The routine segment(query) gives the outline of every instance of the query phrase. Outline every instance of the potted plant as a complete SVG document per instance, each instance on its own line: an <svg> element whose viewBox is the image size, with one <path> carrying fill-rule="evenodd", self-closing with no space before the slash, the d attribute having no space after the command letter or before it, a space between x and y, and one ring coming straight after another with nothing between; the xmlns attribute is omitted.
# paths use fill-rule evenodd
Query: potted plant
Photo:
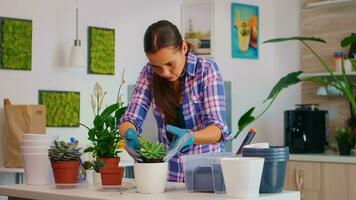
<svg viewBox="0 0 356 200"><path fill-rule="evenodd" d="M79 170L80 162L80 148L78 148L78 141L72 142L67 142L54 140L48 151L48 156L50 160L53 171L54 179L56 184L76 184Z"/></svg>
<svg viewBox="0 0 356 200"><path fill-rule="evenodd" d="M85 161L84 160L83 167L85 171L86 182L89 184L93 184L94 183L93 178L93 174L94 172L93 167L93 163L89 160Z"/></svg>
<svg viewBox="0 0 356 200"><path fill-rule="evenodd" d="M118 133L118 127L116 123L121 118L124 113L126 108L121 101L121 96L120 91L122 86L125 82L122 75L122 81L119 87L118 93L117 102L108 106L101 112L104 97L107 92L103 93L102 87L97 83L94 85L93 92L91 96L91 102L93 110L95 116L93 122L93 127L91 128L81 123L80 124L88 129L88 138L92 143L92 145L84 150L85 153L89 152L93 154L94 158L101 160L106 164L100 171L103 186L121 185L124 169L125 168L119 167L120 157L117 155L122 151L117 147L122 139Z"/></svg>
<svg viewBox="0 0 356 200"><path fill-rule="evenodd" d="M94 160L92 161L93 167L93 171L94 169L93 176L93 183L96 185L101 185L101 176L100 171L105 165L105 163L101 160Z"/></svg>
<svg viewBox="0 0 356 200"><path fill-rule="evenodd" d="M141 193L152 194L163 193L165 189L167 180L168 170L168 163L163 161L163 159L166 155L166 150L162 144L152 143L147 141L140 137L140 147L139 154L143 162L138 162L134 163L134 171L136 184L139 192Z"/></svg>
<svg viewBox="0 0 356 200"><path fill-rule="evenodd" d="M337 128L335 138L338 144L339 152L340 155L350 155L352 146L353 144L353 138L351 134L351 130L348 128Z"/></svg>

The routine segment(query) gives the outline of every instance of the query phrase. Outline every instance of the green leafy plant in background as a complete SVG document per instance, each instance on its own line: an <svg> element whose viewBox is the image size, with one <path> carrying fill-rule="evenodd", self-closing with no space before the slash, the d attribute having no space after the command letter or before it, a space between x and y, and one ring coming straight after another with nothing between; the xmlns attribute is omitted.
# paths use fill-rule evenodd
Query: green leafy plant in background
<svg viewBox="0 0 356 200"><path fill-rule="evenodd" d="M118 155L121 151L118 147L120 142L122 139L118 133L118 128L117 123L124 113L126 108L121 100L121 95L120 91L122 86L125 82L124 77L124 70L122 76L122 81L119 87L117 98L117 102L112 104L107 107L101 112L103 101L106 94L98 83L94 84L93 93L91 96L91 102L94 115L93 126L94 127L90 128L82 123L79 124L88 129L88 138L92 143L92 145L84 150L84 152L89 152L93 153L93 156L97 158L111 158L118 157Z"/></svg>
<svg viewBox="0 0 356 200"><path fill-rule="evenodd" d="M46 105L46 123L47 127L79 127L80 103L80 93L72 91L59 91L39 90L39 104Z"/></svg>
<svg viewBox="0 0 356 200"><path fill-rule="evenodd" d="M352 145L353 143L353 138L351 134L351 130L348 128L338 128L337 127L336 132L335 138L338 143L343 144L347 144Z"/></svg>
<svg viewBox="0 0 356 200"><path fill-rule="evenodd" d="M67 142L54 140L48 151L48 156L51 161L75 161L80 159L81 151L80 153L80 148L78 148L78 141L72 142Z"/></svg>
<svg viewBox="0 0 356 200"><path fill-rule="evenodd" d="M89 47L88 48L89 52L88 67L88 73L95 74L108 74L113 75L115 68L115 29L100 28L94 27L89 27L88 34L88 43Z"/></svg>
<svg viewBox="0 0 356 200"><path fill-rule="evenodd" d="M329 74L329 78L324 78L316 76L313 77L303 78L298 77L303 73L302 71L292 72L281 78L273 88L267 98L263 103L267 103L267 105L260 114L255 117L254 118L253 114L255 107L250 108L247 112L242 115L238 121L238 129L237 133L233 137L234 140L243 130L247 126L264 114L269 108L275 100L282 90L290 86L298 83L302 81L306 81L320 83L324 84L331 85L341 92L345 96L349 103L351 108L351 115L355 114L356 110L356 103L355 98L352 93L352 89L356 88L355 84L349 81L346 75L344 66L342 64L342 74L340 77L335 75L331 67L326 64L326 63L308 43L309 42L313 42L326 43L326 41L320 38L312 37L304 37L298 36L296 37L277 38L265 41L264 43L271 43L291 41L300 41L315 57L325 69ZM352 34L342 40L340 44L342 47L346 47L356 42L356 35ZM351 60L353 67L356 68L356 60Z"/></svg>
<svg viewBox="0 0 356 200"><path fill-rule="evenodd" d="M166 151L163 145L163 144L156 143L152 143L145 140L141 137L139 137L140 144L140 148L139 152L138 152L143 160L144 163L156 163L163 162L163 159L166 155Z"/></svg>
<svg viewBox="0 0 356 200"><path fill-rule="evenodd" d="M32 41L32 20L26 20L20 19L4 18L0 17L0 69L27 70L31 70Z"/></svg>

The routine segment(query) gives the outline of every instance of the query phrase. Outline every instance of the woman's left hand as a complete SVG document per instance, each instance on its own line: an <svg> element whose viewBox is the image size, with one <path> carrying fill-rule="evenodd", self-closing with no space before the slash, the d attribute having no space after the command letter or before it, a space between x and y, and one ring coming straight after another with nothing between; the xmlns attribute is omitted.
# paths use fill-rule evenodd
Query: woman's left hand
<svg viewBox="0 0 356 200"><path fill-rule="evenodd" d="M182 129L171 125L167 125L165 130L175 136L173 141L170 146L165 159L163 160L168 160L174 156L182 150L183 148L191 146L194 142L194 140L193 131L192 131L188 129Z"/></svg>

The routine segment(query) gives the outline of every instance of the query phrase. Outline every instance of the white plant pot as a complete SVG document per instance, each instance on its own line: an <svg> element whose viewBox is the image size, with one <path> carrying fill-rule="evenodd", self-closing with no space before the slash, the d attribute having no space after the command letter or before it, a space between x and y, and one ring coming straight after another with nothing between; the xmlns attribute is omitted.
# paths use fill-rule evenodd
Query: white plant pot
<svg viewBox="0 0 356 200"><path fill-rule="evenodd" d="M21 146L25 147L34 146L44 146L49 147L51 143L49 140L22 140L21 142Z"/></svg>
<svg viewBox="0 0 356 200"><path fill-rule="evenodd" d="M43 154L48 154L48 152L49 146L45 147L47 146L39 147L32 146L24 147L26 146L22 146L20 147L21 153L26 153L24 154L31 153L40 154L45 153Z"/></svg>
<svg viewBox="0 0 356 200"><path fill-rule="evenodd" d="M88 185L93 185L94 183L94 170L85 170L86 176L86 181Z"/></svg>
<svg viewBox="0 0 356 200"><path fill-rule="evenodd" d="M93 181L94 185L101 185L101 174L95 171L93 171Z"/></svg>
<svg viewBox="0 0 356 200"><path fill-rule="evenodd" d="M168 171L168 164L169 163L166 162L162 163L135 163L134 166L134 172L136 184L138 189L139 193L152 194L164 193L166 185L167 181Z"/></svg>
<svg viewBox="0 0 356 200"><path fill-rule="evenodd" d="M23 135L23 139L26 140L50 140L50 139L49 135L45 134L38 134L24 133Z"/></svg>
<svg viewBox="0 0 356 200"><path fill-rule="evenodd" d="M224 180L226 191L226 196L234 198L255 198L259 196L259 191L262 174L264 162L264 158L250 157L235 157L231 158L221 158L221 164Z"/></svg>
<svg viewBox="0 0 356 200"><path fill-rule="evenodd" d="M48 158L48 153L21 153L24 166L25 173L26 179L26 184L31 185L48 185L52 183L52 180L53 174L50 162Z"/></svg>

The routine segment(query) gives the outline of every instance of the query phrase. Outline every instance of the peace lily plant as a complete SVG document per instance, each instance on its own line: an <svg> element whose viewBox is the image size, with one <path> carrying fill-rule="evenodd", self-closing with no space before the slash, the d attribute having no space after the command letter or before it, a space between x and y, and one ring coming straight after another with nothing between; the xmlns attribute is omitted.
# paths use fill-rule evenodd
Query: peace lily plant
<svg viewBox="0 0 356 200"><path fill-rule="evenodd" d="M267 99L262 102L268 104L263 111L259 114L256 117L252 115L255 109L255 107L250 108L246 113L242 115L238 121L238 130L236 134L233 138L234 140L242 132L244 128L254 121L261 117L265 113L275 100L282 90L290 86L298 83L302 81L307 81L311 82L320 83L333 86L343 94L346 98L350 105L351 109L351 115L354 115L356 112L356 102L352 90L356 88L356 84L352 83L347 77L346 75L344 66L342 61L342 72L341 76L336 76L331 67L326 64L326 63L318 54L309 44L309 42L315 42L326 43L326 41L320 38L312 37L305 37L299 36L295 37L278 38L265 41L264 43L272 43L290 41L300 41L315 57L329 74L329 77L325 78L319 77L317 76L305 78L298 77L304 72L302 71L298 71L290 73L280 79L274 87L268 96ZM356 34L351 34L351 35L343 39L340 44L343 48L347 47L353 43L356 43ZM355 70L356 68L356 60L351 60L352 65Z"/></svg>
<svg viewBox="0 0 356 200"><path fill-rule="evenodd" d="M101 160L105 162L105 166L100 170L103 185L121 185L121 183L123 172L123 168L119 168L118 165L120 158L118 155L122 150L118 148L123 141L118 132L117 121L121 118L124 113L126 109L122 101L121 89L123 85L126 82L124 78L125 71L123 71L119 88L117 96L117 102L114 103L108 106L101 112L102 107L104 98L107 92L103 92L103 90L99 83L94 84L93 93L91 96L91 103L94 115L93 125L92 129L81 123L81 125L88 129L88 138L92 143L92 145L83 151L87 153L89 152L93 154L94 158ZM115 175L119 175L122 177L115 177Z"/></svg>

